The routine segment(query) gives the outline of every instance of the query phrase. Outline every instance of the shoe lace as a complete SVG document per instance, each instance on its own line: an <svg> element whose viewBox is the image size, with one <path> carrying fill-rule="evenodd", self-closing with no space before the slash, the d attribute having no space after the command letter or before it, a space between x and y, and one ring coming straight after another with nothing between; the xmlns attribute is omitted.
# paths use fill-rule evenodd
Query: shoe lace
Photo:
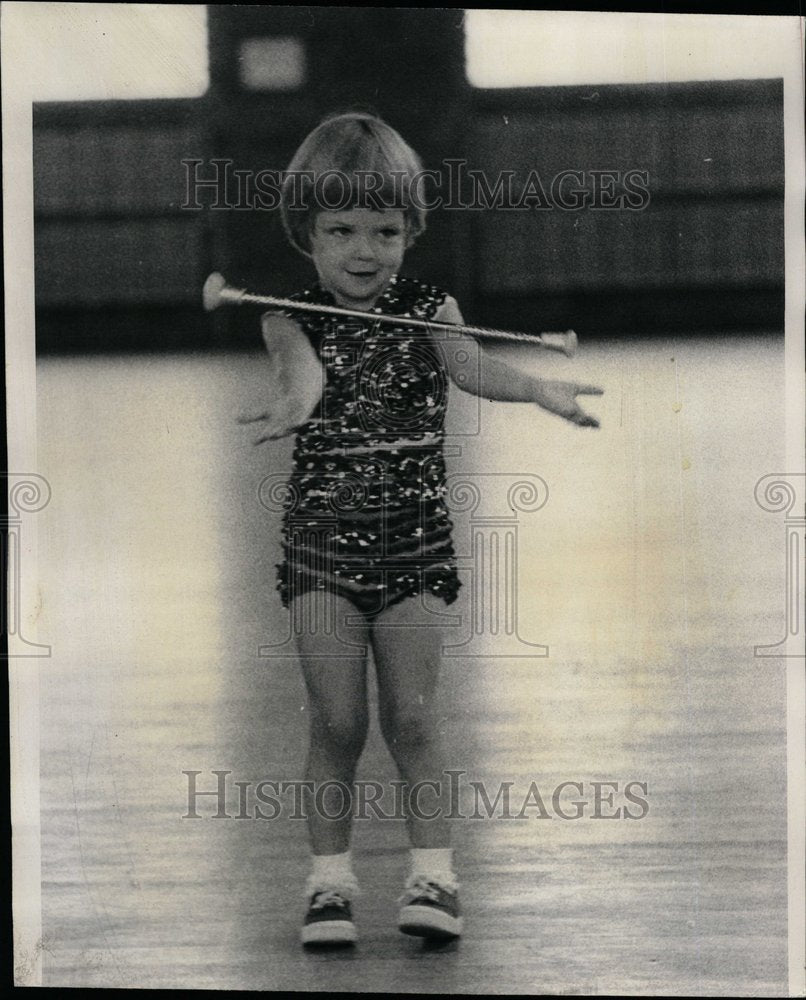
<svg viewBox="0 0 806 1000"><path fill-rule="evenodd" d="M323 909L328 906L344 906L346 901L343 895L336 891L327 890L318 893L311 903L310 909L315 910Z"/></svg>
<svg viewBox="0 0 806 1000"><path fill-rule="evenodd" d="M425 898L438 903L441 886L437 883L430 880L422 876L416 876L407 882L404 893L400 901L407 902L417 898Z"/></svg>

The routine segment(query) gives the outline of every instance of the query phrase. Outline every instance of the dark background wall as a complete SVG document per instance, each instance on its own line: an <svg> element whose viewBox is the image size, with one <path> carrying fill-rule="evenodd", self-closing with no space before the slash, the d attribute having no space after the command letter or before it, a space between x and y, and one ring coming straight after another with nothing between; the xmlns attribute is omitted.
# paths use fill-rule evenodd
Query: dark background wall
<svg viewBox="0 0 806 1000"><path fill-rule="evenodd" d="M673 331L783 329L783 142L781 81L771 80L477 91L465 82L461 10L276 7L212 5L209 10L211 86L199 99L41 104L34 108L34 138L37 346L41 352L257 345L255 313L227 310L209 318L199 307L201 285L212 268L253 289L282 295L311 280L311 265L285 244L277 212L234 207L213 209L214 191L200 189L197 211L187 207L188 160L199 161L198 177L213 178L212 159L229 160L235 170L282 170L305 133L330 111L358 107L377 111L410 140L429 168L439 169L446 158L463 158L493 181L500 171L511 170L521 182L535 169L547 188L559 170L580 170L588 187L593 170L642 170L648 173L649 204L641 210L442 210L432 213L427 231L407 259L406 270L449 288L459 298L468 320L529 330L574 326L581 335L649 335ZM242 45L250 40L271 38L300 47L305 63L304 80L289 89L255 92L242 83ZM239 201L231 176L230 204Z"/></svg>

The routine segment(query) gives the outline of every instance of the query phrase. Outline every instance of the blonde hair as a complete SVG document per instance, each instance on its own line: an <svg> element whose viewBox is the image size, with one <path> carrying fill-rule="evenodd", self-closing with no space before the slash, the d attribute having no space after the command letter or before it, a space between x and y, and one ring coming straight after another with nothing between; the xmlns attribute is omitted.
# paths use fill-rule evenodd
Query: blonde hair
<svg viewBox="0 0 806 1000"><path fill-rule="evenodd" d="M304 255L310 256L310 232L317 213L326 210L344 210L357 207L403 210L406 222L408 246L425 230L425 208L413 202L411 195L412 178L422 172L422 163L414 151L397 132L377 116L363 112L349 112L326 117L302 142L288 166L283 182L280 207L283 226L290 243Z"/></svg>

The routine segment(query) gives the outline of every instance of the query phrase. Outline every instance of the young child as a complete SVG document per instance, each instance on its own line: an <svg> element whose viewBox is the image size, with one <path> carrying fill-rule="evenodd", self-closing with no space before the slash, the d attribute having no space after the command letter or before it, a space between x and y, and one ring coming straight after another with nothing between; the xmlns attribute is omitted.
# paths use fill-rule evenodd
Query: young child
<svg viewBox="0 0 806 1000"><path fill-rule="evenodd" d="M411 328L302 312L263 316L263 333L270 355L282 339L296 352L291 378L321 379L321 398L311 414L310 385L241 420L260 425L256 443L297 432L284 521L284 561L278 568L280 598L291 611L309 702L310 742L305 778L316 787L351 789L368 730L367 651L371 644L377 673L380 729L406 786L432 781L437 802L407 814L412 860L398 923L402 932L427 937L458 937L462 928L442 777L444 765L434 708L442 638L431 620L418 629L427 601L454 602L460 587L451 537L452 524L445 504L444 425L448 379L461 375L461 389L495 400L532 402L581 426L599 426L576 402L578 393L601 393L597 387L537 379L515 370L484 351L475 377L456 362L458 341ZM411 180L422 169L418 157L395 130L373 115L352 113L329 117L306 137L289 166L282 205L284 227L292 245L313 261L319 283L295 297L300 301L462 324L457 302L439 289L399 275L405 251L425 228L425 213L411 196ZM350 854L351 814L343 815L336 796L325 808L310 808L308 822L313 854L302 937L303 944L347 944L357 940L350 907L358 891Z"/></svg>

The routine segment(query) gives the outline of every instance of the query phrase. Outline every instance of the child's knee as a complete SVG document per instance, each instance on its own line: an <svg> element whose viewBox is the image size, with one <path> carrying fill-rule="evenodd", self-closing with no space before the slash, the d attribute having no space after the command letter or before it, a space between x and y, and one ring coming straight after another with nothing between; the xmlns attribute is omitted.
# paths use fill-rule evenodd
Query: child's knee
<svg viewBox="0 0 806 1000"><path fill-rule="evenodd" d="M316 745L327 747L331 751L347 757L357 757L363 749L368 731L368 719L365 713L358 711L351 714L317 713L312 720L311 731L311 741Z"/></svg>
<svg viewBox="0 0 806 1000"><path fill-rule="evenodd" d="M388 706L381 712L381 727L384 738L389 746L414 749L423 746L432 740L436 732L433 715L425 705L413 704L405 705Z"/></svg>

